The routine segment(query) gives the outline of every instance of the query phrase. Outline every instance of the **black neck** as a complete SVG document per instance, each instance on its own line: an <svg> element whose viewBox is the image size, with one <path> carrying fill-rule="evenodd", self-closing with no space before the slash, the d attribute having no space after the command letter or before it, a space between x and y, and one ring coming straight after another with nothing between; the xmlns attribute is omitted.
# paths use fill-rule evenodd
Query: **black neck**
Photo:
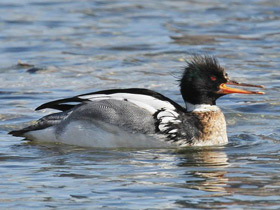
<svg viewBox="0 0 280 210"><path fill-rule="evenodd" d="M193 104L203 104L216 105L216 101L219 96L217 94L213 94L209 92L204 91L202 92L195 90L191 88L187 88L181 87L181 93L184 100L186 102Z"/></svg>

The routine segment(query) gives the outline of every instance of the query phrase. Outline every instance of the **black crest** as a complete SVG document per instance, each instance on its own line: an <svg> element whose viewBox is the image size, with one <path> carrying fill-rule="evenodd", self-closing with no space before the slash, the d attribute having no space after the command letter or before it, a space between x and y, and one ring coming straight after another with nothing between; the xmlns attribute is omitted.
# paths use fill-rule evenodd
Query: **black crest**
<svg viewBox="0 0 280 210"><path fill-rule="evenodd" d="M186 61L187 65L184 70L182 77L181 82L185 81L189 81L193 79L195 78L193 77L202 77L202 78L208 75L223 76L225 72L224 68L221 67L218 61L215 57L206 55L204 56L199 55L195 55L188 61Z"/></svg>

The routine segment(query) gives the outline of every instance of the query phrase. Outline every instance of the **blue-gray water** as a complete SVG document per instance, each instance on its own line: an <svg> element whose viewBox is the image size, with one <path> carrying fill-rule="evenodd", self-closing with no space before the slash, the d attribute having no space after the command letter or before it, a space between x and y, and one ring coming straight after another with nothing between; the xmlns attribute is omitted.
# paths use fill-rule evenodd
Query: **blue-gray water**
<svg viewBox="0 0 280 210"><path fill-rule="evenodd" d="M48 1L34 0L1 0L0 5L0 134L0 209L174 209L178 208L199 209L280 209L280 98L280 2L271 0L191 1L157 0L129 1L125 0L97 1L52 0ZM184 60L192 53L216 55L231 77L240 81L266 85L266 95L257 96L232 95L221 98L218 103L227 117L229 144L223 147L192 148L181 150L107 150L60 145L41 145L28 143L19 138L9 136L7 132L51 112L51 110L34 113L34 108L47 101L93 91L110 88L144 87L154 89L182 104L175 78L184 65ZM27 66L22 64L31 64L35 66Z"/></svg>

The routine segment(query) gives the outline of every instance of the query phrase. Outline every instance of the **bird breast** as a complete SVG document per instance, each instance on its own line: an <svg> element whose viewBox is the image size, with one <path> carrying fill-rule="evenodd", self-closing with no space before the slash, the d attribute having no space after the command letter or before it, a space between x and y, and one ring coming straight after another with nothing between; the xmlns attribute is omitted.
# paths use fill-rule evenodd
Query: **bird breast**
<svg viewBox="0 0 280 210"><path fill-rule="evenodd" d="M194 113L199 120L201 129L200 132L200 136L198 140L195 144L196 145L205 145L203 146L210 145L217 145L226 144L228 141L226 130L226 123L225 118L223 114L220 109L215 110L202 112L194 112Z"/></svg>

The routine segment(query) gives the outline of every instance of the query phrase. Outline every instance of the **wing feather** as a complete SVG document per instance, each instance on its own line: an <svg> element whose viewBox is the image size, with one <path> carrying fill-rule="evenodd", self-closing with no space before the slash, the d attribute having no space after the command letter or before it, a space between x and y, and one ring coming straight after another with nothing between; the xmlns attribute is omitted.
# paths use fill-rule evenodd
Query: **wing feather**
<svg viewBox="0 0 280 210"><path fill-rule="evenodd" d="M151 113L154 114L157 110L162 109L166 109L173 110L177 109L182 110L186 110L175 102L168 98L156 92L146 89L132 88L130 89L114 89L101 91L80 95L74 97L57 100L46 103L39 106L36 110L46 109L47 108L56 109L61 111L65 111L70 109L80 104L85 101L97 101L109 99L120 100L125 100L130 102L138 106L147 110Z"/></svg>

